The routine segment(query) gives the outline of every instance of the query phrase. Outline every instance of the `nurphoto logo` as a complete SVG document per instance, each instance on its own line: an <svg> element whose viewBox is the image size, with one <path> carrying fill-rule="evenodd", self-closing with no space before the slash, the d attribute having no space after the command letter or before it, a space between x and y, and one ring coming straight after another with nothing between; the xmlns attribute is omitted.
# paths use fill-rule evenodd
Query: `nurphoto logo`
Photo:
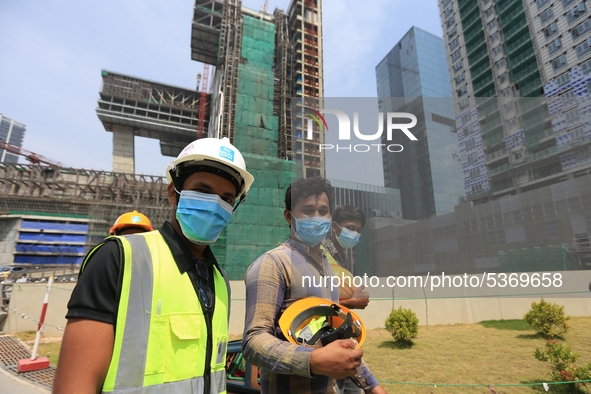
<svg viewBox="0 0 591 394"><path fill-rule="evenodd" d="M375 149L379 152L383 149L394 153L403 151L403 146L399 144L389 144L381 143L384 130L384 123L386 124L386 141L392 141L393 132L398 130L403 132L411 141L417 141L416 137L409 129L417 125L417 118L413 114L404 112L386 112L386 122L384 122L384 113L378 111L378 131L372 134L365 134L360 131L359 126L359 112L353 112L353 133L359 140L366 141L376 141L379 143L355 144L320 144L320 151L333 149L337 152L341 151L356 152L368 152ZM306 117L306 140L313 140L313 122L317 123L321 132L325 129L328 133L328 125L323 114L331 114L336 116L338 121L338 141L351 141L351 122L349 116L343 111L335 109L324 109L316 110L306 107L304 113ZM404 119L410 120L410 122L400 123Z"/></svg>

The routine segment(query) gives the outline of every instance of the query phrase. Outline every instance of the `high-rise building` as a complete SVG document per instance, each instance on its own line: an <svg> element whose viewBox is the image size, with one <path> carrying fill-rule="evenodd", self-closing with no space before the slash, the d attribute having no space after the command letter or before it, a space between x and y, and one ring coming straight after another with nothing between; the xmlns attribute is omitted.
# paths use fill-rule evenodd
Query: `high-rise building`
<svg viewBox="0 0 591 394"><path fill-rule="evenodd" d="M26 126L23 124L0 114L0 141L2 141L17 147L22 147ZM15 154L10 152L5 149L0 149L0 162L14 163L18 163L18 156Z"/></svg>
<svg viewBox="0 0 591 394"><path fill-rule="evenodd" d="M294 85L292 96L298 99L298 104L318 109L324 95L323 60L322 0L292 0L289 6L287 14L289 29L290 46L294 51L293 81ZM315 127L312 140L305 139L305 123L303 118L304 114L299 106L294 105L296 112L293 116L295 151L292 158L303 167L304 176L325 176L325 162L324 153L319 150L319 144L323 143L324 135Z"/></svg>
<svg viewBox="0 0 591 394"><path fill-rule="evenodd" d="M323 137L317 128L311 141L305 138L301 106L317 108L324 94L323 83L322 36L322 0L291 0L287 12L276 9L272 15L265 10L257 11L242 7L241 0L196 0L192 33L192 59L216 66L212 83L211 112L208 135L219 137L227 136L240 149L267 156L291 160L301 165L304 176L325 175L324 154L318 149ZM292 102L292 98L297 98L299 106Z"/></svg>
<svg viewBox="0 0 591 394"><path fill-rule="evenodd" d="M463 195L462 177L459 162L459 152L455 130L454 111L443 39L413 26L376 67L377 90L381 112L408 112L414 114L418 121L412 132L419 140L408 144L408 138L401 133L393 134L393 143L401 143L404 147L403 152L395 153L383 150L384 183L386 187L400 189L402 204L402 215L403 219L420 220L451 212Z"/></svg>
<svg viewBox="0 0 591 394"><path fill-rule="evenodd" d="M533 1L511 0L441 0L439 4L454 92L458 134L467 200L483 202L556 183L587 173L591 165L591 129L587 123L591 74L591 23L586 2L579 0L543 0Z"/></svg>

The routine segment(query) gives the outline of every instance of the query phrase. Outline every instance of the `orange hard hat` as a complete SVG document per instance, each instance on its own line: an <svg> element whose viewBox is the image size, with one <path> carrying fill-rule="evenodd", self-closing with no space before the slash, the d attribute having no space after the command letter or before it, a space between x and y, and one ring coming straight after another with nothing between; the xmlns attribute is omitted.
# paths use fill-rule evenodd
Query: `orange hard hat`
<svg viewBox="0 0 591 394"><path fill-rule="evenodd" d="M286 339L293 344L315 347L320 344L325 345L337 339L353 339L357 341L355 348L360 348L366 339L366 327L358 315L343 306L326 299L315 297L308 297L296 301L285 310L279 320L279 326ZM303 331L312 325L317 325L312 330L308 330L308 338L304 338Z"/></svg>
<svg viewBox="0 0 591 394"><path fill-rule="evenodd" d="M133 212L128 212L123 214L119 216L112 227L110 228L109 233L111 235L116 235L117 232L127 227L139 227L145 229L145 231L154 231L150 221L148 217L134 210Z"/></svg>

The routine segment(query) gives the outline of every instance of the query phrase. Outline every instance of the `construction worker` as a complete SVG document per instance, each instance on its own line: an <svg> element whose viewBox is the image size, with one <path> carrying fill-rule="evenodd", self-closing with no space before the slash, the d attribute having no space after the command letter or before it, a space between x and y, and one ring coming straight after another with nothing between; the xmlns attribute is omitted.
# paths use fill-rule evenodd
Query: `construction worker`
<svg viewBox="0 0 591 394"><path fill-rule="evenodd" d="M291 237L278 247L265 253L249 266L245 277L246 289L246 314L243 341L243 354L247 361L261 368L261 393L296 393L301 394L330 392L334 387L334 379L342 379L348 376L358 376L366 392L380 393L384 391L362 361L363 349L356 349L357 342L351 339L338 339L318 349L290 343L281 332L278 321L283 312L293 303L303 298L318 297L334 302L338 302L338 289L331 290L330 286L312 286L304 281L305 277L321 278L332 273L330 265L320 249L320 244L330 228L332 189L329 181L319 177L295 180L286 191L284 216L291 229Z"/></svg>
<svg viewBox="0 0 591 394"><path fill-rule="evenodd" d="M114 224L109 231L109 235L125 235L138 233L150 231L154 231L150 221L147 216L144 215L135 210L132 212L128 212L123 214L118 217Z"/></svg>
<svg viewBox="0 0 591 394"><path fill-rule="evenodd" d="M326 252L327 258L333 269L333 274L340 278L347 276L352 277L349 271L351 270L351 263L346 255L345 250L350 249L356 246L360 240L361 232L365 225L366 220L363 211L354 206L342 206L335 209L332 215L332 219L330 236L324 239L322 243L321 249ZM339 304L351 309L365 309L369 302L369 293L363 291L363 287L357 288L346 280L343 280L340 287ZM360 388L355 385L350 379L341 379L336 381L336 387L337 394L352 394L361 392Z"/></svg>
<svg viewBox="0 0 591 394"><path fill-rule="evenodd" d="M168 201L174 208L173 217L158 230L121 237L110 237L89 252L84 261L78 283L71 296L59 362L53 389L54 394L113 392L119 393L226 393L225 359L227 346L230 290L226 275L218 265L209 245L215 242L232 217L233 212L243 200L254 180L246 168L243 156L227 139L205 138L190 143L167 168L168 188Z"/></svg>
<svg viewBox="0 0 591 394"><path fill-rule="evenodd" d="M341 275L350 276L351 264L346 255L345 250L355 247L359 241L366 220L363 211L354 206L342 206L335 209L332 215L332 219L330 236L323 240L321 248L326 254L329 262L333 269L333 273L342 279ZM369 293L363 291L363 288L356 288L347 281L342 281L340 290L339 303L344 306L350 309L365 309L369 302Z"/></svg>

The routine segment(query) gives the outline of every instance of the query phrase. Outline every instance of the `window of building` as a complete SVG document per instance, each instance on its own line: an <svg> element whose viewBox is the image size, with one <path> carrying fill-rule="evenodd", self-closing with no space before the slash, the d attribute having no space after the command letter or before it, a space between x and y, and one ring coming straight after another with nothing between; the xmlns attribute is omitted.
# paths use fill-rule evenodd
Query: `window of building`
<svg viewBox="0 0 591 394"><path fill-rule="evenodd" d="M466 150L470 150L475 148L476 146L476 144L475 139L472 139L466 142Z"/></svg>
<svg viewBox="0 0 591 394"><path fill-rule="evenodd" d="M491 42L494 42L500 38L500 34L499 32L495 32L492 36L491 34Z"/></svg>
<svg viewBox="0 0 591 394"><path fill-rule="evenodd" d="M507 81L508 80L508 76L507 73L504 73L499 76L498 77L499 83L501 84Z"/></svg>
<svg viewBox="0 0 591 394"><path fill-rule="evenodd" d="M570 24L576 20L581 16L586 13L587 9L586 11L585 3L581 3L577 5L574 8L566 14L567 18L567 22Z"/></svg>
<svg viewBox="0 0 591 394"><path fill-rule="evenodd" d="M463 85L460 89L457 90L457 94L459 98L460 97L467 93L467 85Z"/></svg>
<svg viewBox="0 0 591 394"><path fill-rule="evenodd" d="M573 39L574 40L578 38L583 36L583 35L591 30L591 20L587 20L571 30L571 35Z"/></svg>
<svg viewBox="0 0 591 394"><path fill-rule="evenodd" d="M508 113L514 110L514 108L515 108L513 103L508 103L510 104L506 104L504 107L505 112Z"/></svg>
<svg viewBox="0 0 591 394"><path fill-rule="evenodd" d="M582 71L585 75L591 72L591 60L590 60L588 61L587 61L580 66Z"/></svg>
<svg viewBox="0 0 591 394"><path fill-rule="evenodd" d="M443 0L442 2L442 6L445 7L452 1L450 0Z"/></svg>
<svg viewBox="0 0 591 394"><path fill-rule="evenodd" d="M504 97L511 95L511 90L510 88L506 88L501 91L501 95Z"/></svg>
<svg viewBox="0 0 591 394"><path fill-rule="evenodd" d="M513 157L515 161L519 160L523 158L523 153L520 149L519 151L513 152Z"/></svg>
<svg viewBox="0 0 591 394"><path fill-rule="evenodd" d="M464 81L465 79L465 74L464 72L455 77L455 84L458 85Z"/></svg>
<svg viewBox="0 0 591 394"><path fill-rule="evenodd" d="M541 22L544 23L551 19L554 15L553 11L553 7L551 7L539 15L540 19Z"/></svg>
<svg viewBox="0 0 591 394"><path fill-rule="evenodd" d="M451 54L451 58L453 62L461 57L461 48Z"/></svg>
<svg viewBox="0 0 591 394"><path fill-rule="evenodd" d="M457 73L459 70L463 68L463 60L460 60L452 66L454 73Z"/></svg>
<svg viewBox="0 0 591 394"><path fill-rule="evenodd" d="M539 10L549 2L549 0L538 0L536 1L537 9Z"/></svg>
<svg viewBox="0 0 591 394"><path fill-rule="evenodd" d="M578 58L582 57L591 51L591 38L590 38L586 40L581 44L575 47L575 50Z"/></svg>
<svg viewBox="0 0 591 394"><path fill-rule="evenodd" d="M570 75L567 71L565 74L563 74L556 78L556 80L558 87L561 87L569 83L570 83Z"/></svg>
<svg viewBox="0 0 591 394"><path fill-rule="evenodd" d="M487 24L488 29L491 30L496 26L496 20L493 20Z"/></svg>
<svg viewBox="0 0 591 394"><path fill-rule="evenodd" d="M563 106L564 108L568 107L573 104L573 103L575 100L575 94L573 90L572 89L567 91L560 96L562 101Z"/></svg>
<svg viewBox="0 0 591 394"><path fill-rule="evenodd" d="M570 125L576 123L578 123L580 119L580 116L578 108L575 108L564 113L568 124Z"/></svg>
<svg viewBox="0 0 591 394"><path fill-rule="evenodd" d="M493 14L494 9L495 8L491 7L486 10L485 11L485 17L488 17Z"/></svg>
<svg viewBox="0 0 591 394"><path fill-rule="evenodd" d="M459 37L456 37L454 40L449 43L449 45L450 51L454 50L459 44Z"/></svg>
<svg viewBox="0 0 591 394"><path fill-rule="evenodd" d="M510 128L512 128L516 126L517 124L517 120L514 118L511 119L507 121L507 126Z"/></svg>
<svg viewBox="0 0 591 394"><path fill-rule="evenodd" d="M557 51L562 47L561 39L559 38L558 38L548 45L548 53L551 55Z"/></svg>
<svg viewBox="0 0 591 394"><path fill-rule="evenodd" d="M560 69L566 65L566 59L565 55L562 55L560 56L552 61L551 60L551 64L553 68L555 71Z"/></svg>
<svg viewBox="0 0 591 394"><path fill-rule="evenodd" d="M556 33L557 31L557 24L558 23L554 22L547 27L543 29L544 34L546 37L550 37Z"/></svg>
<svg viewBox="0 0 591 394"><path fill-rule="evenodd" d="M496 68L499 69L505 66L506 63L504 59L502 59L498 61L495 64Z"/></svg>
<svg viewBox="0 0 591 394"><path fill-rule="evenodd" d="M499 45L492 49L493 56L495 56L501 53L502 52L502 48L501 45Z"/></svg>
<svg viewBox="0 0 591 394"><path fill-rule="evenodd" d="M444 18L447 19L453 12L453 5L452 3L449 7L444 10Z"/></svg>
<svg viewBox="0 0 591 394"><path fill-rule="evenodd" d="M470 99L466 98L461 101L460 100L459 106L460 108L464 108L468 106L469 104L469 100Z"/></svg>
<svg viewBox="0 0 591 394"><path fill-rule="evenodd" d="M453 26L448 32L448 37L450 38L457 33L457 26Z"/></svg>
<svg viewBox="0 0 591 394"><path fill-rule="evenodd" d="M455 22L455 15L452 15L446 22L446 27L448 28L452 26Z"/></svg>

